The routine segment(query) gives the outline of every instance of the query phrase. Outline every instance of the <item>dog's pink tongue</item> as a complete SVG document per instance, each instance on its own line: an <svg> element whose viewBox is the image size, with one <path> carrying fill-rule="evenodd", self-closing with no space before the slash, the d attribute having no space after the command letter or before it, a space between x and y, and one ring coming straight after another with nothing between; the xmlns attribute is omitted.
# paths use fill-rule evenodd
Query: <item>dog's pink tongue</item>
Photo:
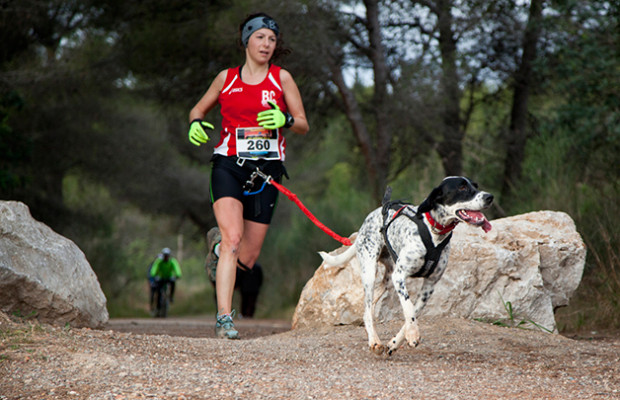
<svg viewBox="0 0 620 400"><path fill-rule="evenodd" d="M492 226L489 221L485 219L483 226L482 224L482 228L487 234L492 228Z"/></svg>
<svg viewBox="0 0 620 400"><path fill-rule="evenodd" d="M485 232L489 232L492 228L491 224L490 224L483 213L479 211L467 210L461 210L457 212L462 219L462 220L472 225L481 227Z"/></svg>

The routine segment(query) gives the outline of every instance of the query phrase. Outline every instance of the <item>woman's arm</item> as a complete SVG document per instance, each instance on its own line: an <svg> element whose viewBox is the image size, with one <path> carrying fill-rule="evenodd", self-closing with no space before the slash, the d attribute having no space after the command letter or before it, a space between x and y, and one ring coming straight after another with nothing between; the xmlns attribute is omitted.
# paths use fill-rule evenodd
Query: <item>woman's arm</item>
<svg viewBox="0 0 620 400"><path fill-rule="evenodd" d="M227 70L222 70L216 77L211 84L208 90L198 102L191 110L189 114L189 120L190 122L196 119L204 119L205 115L215 107L218 101L219 95L223 87L227 74Z"/></svg>

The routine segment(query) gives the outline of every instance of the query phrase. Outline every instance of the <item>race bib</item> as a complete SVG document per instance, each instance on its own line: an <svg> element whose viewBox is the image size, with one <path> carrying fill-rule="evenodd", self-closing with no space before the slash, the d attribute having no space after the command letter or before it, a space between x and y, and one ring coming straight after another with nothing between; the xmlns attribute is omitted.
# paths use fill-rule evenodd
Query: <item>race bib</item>
<svg viewBox="0 0 620 400"><path fill-rule="evenodd" d="M239 158L250 159L281 160L280 150L278 145L279 129L270 130L260 127L252 127L250 128L236 128L236 143L237 155Z"/></svg>

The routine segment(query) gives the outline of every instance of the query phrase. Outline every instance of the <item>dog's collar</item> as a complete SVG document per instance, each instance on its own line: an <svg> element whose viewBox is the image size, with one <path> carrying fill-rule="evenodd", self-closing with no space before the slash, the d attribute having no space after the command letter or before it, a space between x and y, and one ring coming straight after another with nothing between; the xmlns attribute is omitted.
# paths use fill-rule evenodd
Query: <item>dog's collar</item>
<svg viewBox="0 0 620 400"><path fill-rule="evenodd" d="M440 235L444 235L450 232L455 228L459 221L457 220L450 224L445 226L441 224L434 220L429 211L424 214L429 223L434 229L436 233Z"/></svg>

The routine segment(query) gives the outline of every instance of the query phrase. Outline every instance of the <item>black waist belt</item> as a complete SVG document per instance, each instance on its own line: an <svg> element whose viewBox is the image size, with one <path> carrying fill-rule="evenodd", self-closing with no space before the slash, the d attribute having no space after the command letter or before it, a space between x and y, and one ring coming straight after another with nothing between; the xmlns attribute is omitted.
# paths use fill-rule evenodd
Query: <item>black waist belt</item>
<svg viewBox="0 0 620 400"><path fill-rule="evenodd" d="M391 188L387 187L382 204L383 225L381 229L384 238L385 244L394 262L397 262L398 256L391 245L388 239L387 231L392 222L400 216L404 215L417 224L420 236L426 249L425 260L423 267L417 272L409 276L416 277L428 278L435 270L442 252L452 237L452 232L437 246L434 246L428 227L422 220L423 215L417 213L413 216L402 212L412 204L399 201L391 201ZM390 220L388 217L389 210L397 210Z"/></svg>
<svg viewBox="0 0 620 400"><path fill-rule="evenodd" d="M278 160L264 160L260 159L254 160L240 158L236 156L225 156L218 154L212 156L212 161L216 159L221 159L229 165L233 165L253 171L258 169L268 175L272 176L273 179L278 179L282 176L284 176L288 179L290 179L282 161Z"/></svg>

